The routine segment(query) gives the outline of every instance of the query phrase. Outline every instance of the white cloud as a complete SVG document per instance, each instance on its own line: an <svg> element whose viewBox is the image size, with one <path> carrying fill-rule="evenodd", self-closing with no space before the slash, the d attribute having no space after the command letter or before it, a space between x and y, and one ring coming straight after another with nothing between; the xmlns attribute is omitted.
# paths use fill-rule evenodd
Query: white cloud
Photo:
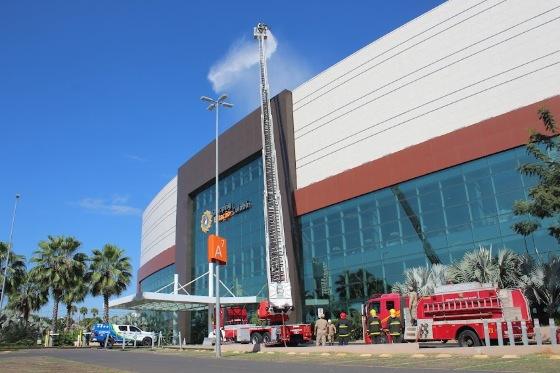
<svg viewBox="0 0 560 373"><path fill-rule="evenodd" d="M128 200L128 196L118 195L113 195L111 199L97 198L86 197L80 200L76 205L87 211L104 214L113 215L124 215L141 216L141 209L134 207L127 204Z"/></svg>
<svg viewBox="0 0 560 373"><path fill-rule="evenodd" d="M124 154L124 156L125 158L133 161L142 162L146 162L146 159L140 156L132 154Z"/></svg>
<svg viewBox="0 0 560 373"><path fill-rule="evenodd" d="M227 93L230 97L229 101L247 111L251 111L260 106L259 68L258 45L255 40L244 37L233 43L226 55L212 66L208 74L208 78L216 94ZM281 43L269 32L266 50L269 81L272 96L285 89L292 89L306 80L313 74L305 61L299 56L284 42Z"/></svg>

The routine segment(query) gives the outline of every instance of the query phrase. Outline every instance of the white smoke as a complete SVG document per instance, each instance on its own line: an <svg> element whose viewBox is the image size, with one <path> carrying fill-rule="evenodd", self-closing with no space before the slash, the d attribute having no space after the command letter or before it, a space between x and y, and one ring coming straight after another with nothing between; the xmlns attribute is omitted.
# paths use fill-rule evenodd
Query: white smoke
<svg viewBox="0 0 560 373"><path fill-rule="evenodd" d="M230 101L247 113L258 107L260 94L259 85L259 72L258 67L259 61L257 41L245 37L234 42L226 55L212 66L208 74L208 78L216 94L228 93ZM272 96L284 89L292 89L310 77L311 71L305 62L299 57L284 43L280 44L273 34L269 32L265 51L268 63L269 82Z"/></svg>
<svg viewBox="0 0 560 373"><path fill-rule="evenodd" d="M225 57L221 60L213 65L208 74L208 78L212 84L213 90L217 93L222 91L237 81L243 72L259 63L258 46L257 41L250 41L244 38L237 41L233 44ZM273 35L269 30L266 42L265 55L268 60L275 52L277 48L277 41Z"/></svg>

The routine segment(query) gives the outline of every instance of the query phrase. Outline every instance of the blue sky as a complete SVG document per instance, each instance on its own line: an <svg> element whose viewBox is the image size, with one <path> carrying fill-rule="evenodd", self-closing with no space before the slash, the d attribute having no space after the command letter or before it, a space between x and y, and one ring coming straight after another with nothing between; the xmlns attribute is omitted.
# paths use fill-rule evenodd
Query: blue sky
<svg viewBox="0 0 560 373"><path fill-rule="evenodd" d="M213 138L213 117L199 100L200 95L216 95L208 78L209 71L252 43L252 28L259 20L269 24L277 41L277 48L270 60L271 88L274 92L292 88L376 39L443 2L439 0L341 1L160 1L118 0L14 1L0 0L0 240L7 241L15 193L21 193L14 235L14 251L30 258L38 243L49 235L72 235L81 241L84 253L110 242L124 248L132 260L135 274L139 264L141 212L154 196L176 173L178 167ZM238 72L229 83L219 85L222 90L228 90L235 107L221 115L222 131L257 107L256 70ZM84 305L102 309L102 300L89 297ZM128 292L135 291L135 279ZM50 308L41 312L50 315Z"/></svg>

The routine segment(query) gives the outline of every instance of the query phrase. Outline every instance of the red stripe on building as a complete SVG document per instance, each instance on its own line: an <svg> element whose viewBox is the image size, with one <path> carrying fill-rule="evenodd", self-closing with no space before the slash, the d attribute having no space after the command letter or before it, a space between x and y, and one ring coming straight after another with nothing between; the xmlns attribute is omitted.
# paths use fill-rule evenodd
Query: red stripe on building
<svg viewBox="0 0 560 373"><path fill-rule="evenodd" d="M374 191L440 170L526 144L530 133L530 129L545 130L538 118L537 111L543 107L548 108L556 117L560 119L560 95L515 110L429 140L364 164L299 189L295 192L296 212L298 216Z"/></svg>
<svg viewBox="0 0 560 373"><path fill-rule="evenodd" d="M165 250L154 257L144 264L138 271L138 284L144 279L155 272L172 264L175 263L175 259L176 249L175 245Z"/></svg>

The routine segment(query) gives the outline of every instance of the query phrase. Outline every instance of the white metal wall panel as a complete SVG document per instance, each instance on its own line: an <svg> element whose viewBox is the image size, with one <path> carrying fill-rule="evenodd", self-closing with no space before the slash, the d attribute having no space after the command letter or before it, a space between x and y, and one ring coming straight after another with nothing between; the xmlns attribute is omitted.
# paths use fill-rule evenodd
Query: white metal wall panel
<svg viewBox="0 0 560 373"><path fill-rule="evenodd" d="M358 51L300 86L293 91L295 144L298 189L349 169L438 136L535 102L560 94L560 0L451 0L423 15Z"/></svg>
<svg viewBox="0 0 560 373"><path fill-rule="evenodd" d="M141 266L151 259L165 250L175 245L176 219L177 193L177 177L175 177L162 189L150 203L144 211L142 222L141 254L140 263Z"/></svg>

